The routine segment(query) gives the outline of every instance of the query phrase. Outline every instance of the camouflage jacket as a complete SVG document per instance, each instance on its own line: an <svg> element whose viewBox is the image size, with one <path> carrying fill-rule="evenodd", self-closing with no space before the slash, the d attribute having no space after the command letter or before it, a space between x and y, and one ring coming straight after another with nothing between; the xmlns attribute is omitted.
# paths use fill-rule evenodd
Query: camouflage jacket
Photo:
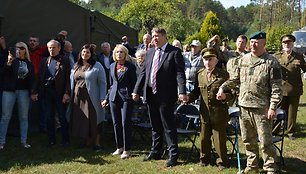
<svg viewBox="0 0 306 174"><path fill-rule="evenodd" d="M279 63L276 58L269 54L265 53L260 57L256 57L249 53L239 59L237 70L230 75L230 79L224 83L221 87L224 91L228 88L234 89L238 85L240 85L239 99L238 100L240 106L254 108L267 108L276 109L282 97L282 86L281 82L282 80L281 67Z"/></svg>

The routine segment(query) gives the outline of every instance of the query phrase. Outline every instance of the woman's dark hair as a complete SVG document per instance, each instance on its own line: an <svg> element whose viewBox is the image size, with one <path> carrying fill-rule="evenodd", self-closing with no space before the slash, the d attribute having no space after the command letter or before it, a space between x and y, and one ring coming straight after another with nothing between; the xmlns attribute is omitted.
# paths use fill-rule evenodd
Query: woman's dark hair
<svg viewBox="0 0 306 174"><path fill-rule="evenodd" d="M94 49L91 44L85 44L84 47L83 45L81 49L80 49L77 61L75 68L76 69L81 66L83 66L83 60L81 56L83 48L84 49L89 49L91 54L91 55L87 62L88 62L89 66L90 69L96 62L96 60L94 58L95 52L94 54Z"/></svg>

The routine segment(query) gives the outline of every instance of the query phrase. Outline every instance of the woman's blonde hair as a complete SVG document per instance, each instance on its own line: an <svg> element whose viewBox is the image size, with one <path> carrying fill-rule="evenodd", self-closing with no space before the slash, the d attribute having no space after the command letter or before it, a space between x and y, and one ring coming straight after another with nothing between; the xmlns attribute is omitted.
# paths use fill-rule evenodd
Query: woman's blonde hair
<svg viewBox="0 0 306 174"><path fill-rule="evenodd" d="M116 63L117 62L116 55L117 50L121 49L125 54L125 60L128 60L129 54L128 55L128 50L125 46L121 44L117 44L113 51L113 59Z"/></svg>
<svg viewBox="0 0 306 174"><path fill-rule="evenodd" d="M31 58L30 58L28 46L23 42L18 42L14 45L17 47L21 47L25 48L25 56L31 63Z"/></svg>

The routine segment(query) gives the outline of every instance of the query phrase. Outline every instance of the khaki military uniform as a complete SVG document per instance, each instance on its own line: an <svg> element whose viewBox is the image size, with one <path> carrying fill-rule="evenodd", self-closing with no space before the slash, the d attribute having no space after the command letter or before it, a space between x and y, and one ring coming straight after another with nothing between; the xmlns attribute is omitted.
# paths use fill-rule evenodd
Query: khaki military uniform
<svg viewBox="0 0 306 174"><path fill-rule="evenodd" d="M306 64L304 59L302 55L293 51L292 52L289 56L286 52L280 52L275 54L275 56L278 60L280 63L282 67L282 74L283 96L284 96L281 103L281 108L285 110L287 112L288 118L288 123L287 130L289 135L295 134L294 133L294 128L296 121L299 102L300 97L303 93L303 84L301 76L301 70L306 73Z"/></svg>
<svg viewBox="0 0 306 174"><path fill-rule="evenodd" d="M201 128L200 137L201 146L200 150L201 150L200 158L201 162L208 164L210 162L212 145L211 141L211 137L213 137L213 143L219 157L217 160L217 165L227 165L227 160L226 153L227 155L226 140L226 131L227 123L229 119L228 112L228 107L225 101L220 101L216 99L216 95L221 84L226 81L229 77L228 73L224 70L220 69L216 67L211 74L210 80L208 77L207 70L204 68L198 71L195 84L195 88L189 95L189 101L192 102L200 97ZM228 100L232 98L232 94L230 92L226 94L226 99Z"/></svg>
<svg viewBox="0 0 306 174"><path fill-rule="evenodd" d="M226 81L221 87L224 91L228 87L232 89L238 85L240 85L239 97L238 102L241 112L240 121L242 140L246 148L247 162L247 168L258 168L259 154L258 149L257 135L259 137L263 160L264 161L263 168L266 171L276 171L277 167L275 162L276 156L276 152L272 142L272 120L267 120L267 113L268 109L276 109L281 100L282 95L281 74L281 67L276 58L266 52L260 57L256 57L249 53L248 53L239 60L237 71L230 75L230 80Z"/></svg>

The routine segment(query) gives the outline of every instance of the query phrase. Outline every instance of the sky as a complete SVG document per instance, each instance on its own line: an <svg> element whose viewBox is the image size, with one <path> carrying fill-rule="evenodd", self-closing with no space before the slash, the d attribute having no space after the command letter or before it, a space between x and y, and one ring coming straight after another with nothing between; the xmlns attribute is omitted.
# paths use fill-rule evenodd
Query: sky
<svg viewBox="0 0 306 174"><path fill-rule="evenodd" d="M250 0L219 0L224 7L227 8L232 7L230 6L238 7L243 6L241 5L245 6L250 3Z"/></svg>

